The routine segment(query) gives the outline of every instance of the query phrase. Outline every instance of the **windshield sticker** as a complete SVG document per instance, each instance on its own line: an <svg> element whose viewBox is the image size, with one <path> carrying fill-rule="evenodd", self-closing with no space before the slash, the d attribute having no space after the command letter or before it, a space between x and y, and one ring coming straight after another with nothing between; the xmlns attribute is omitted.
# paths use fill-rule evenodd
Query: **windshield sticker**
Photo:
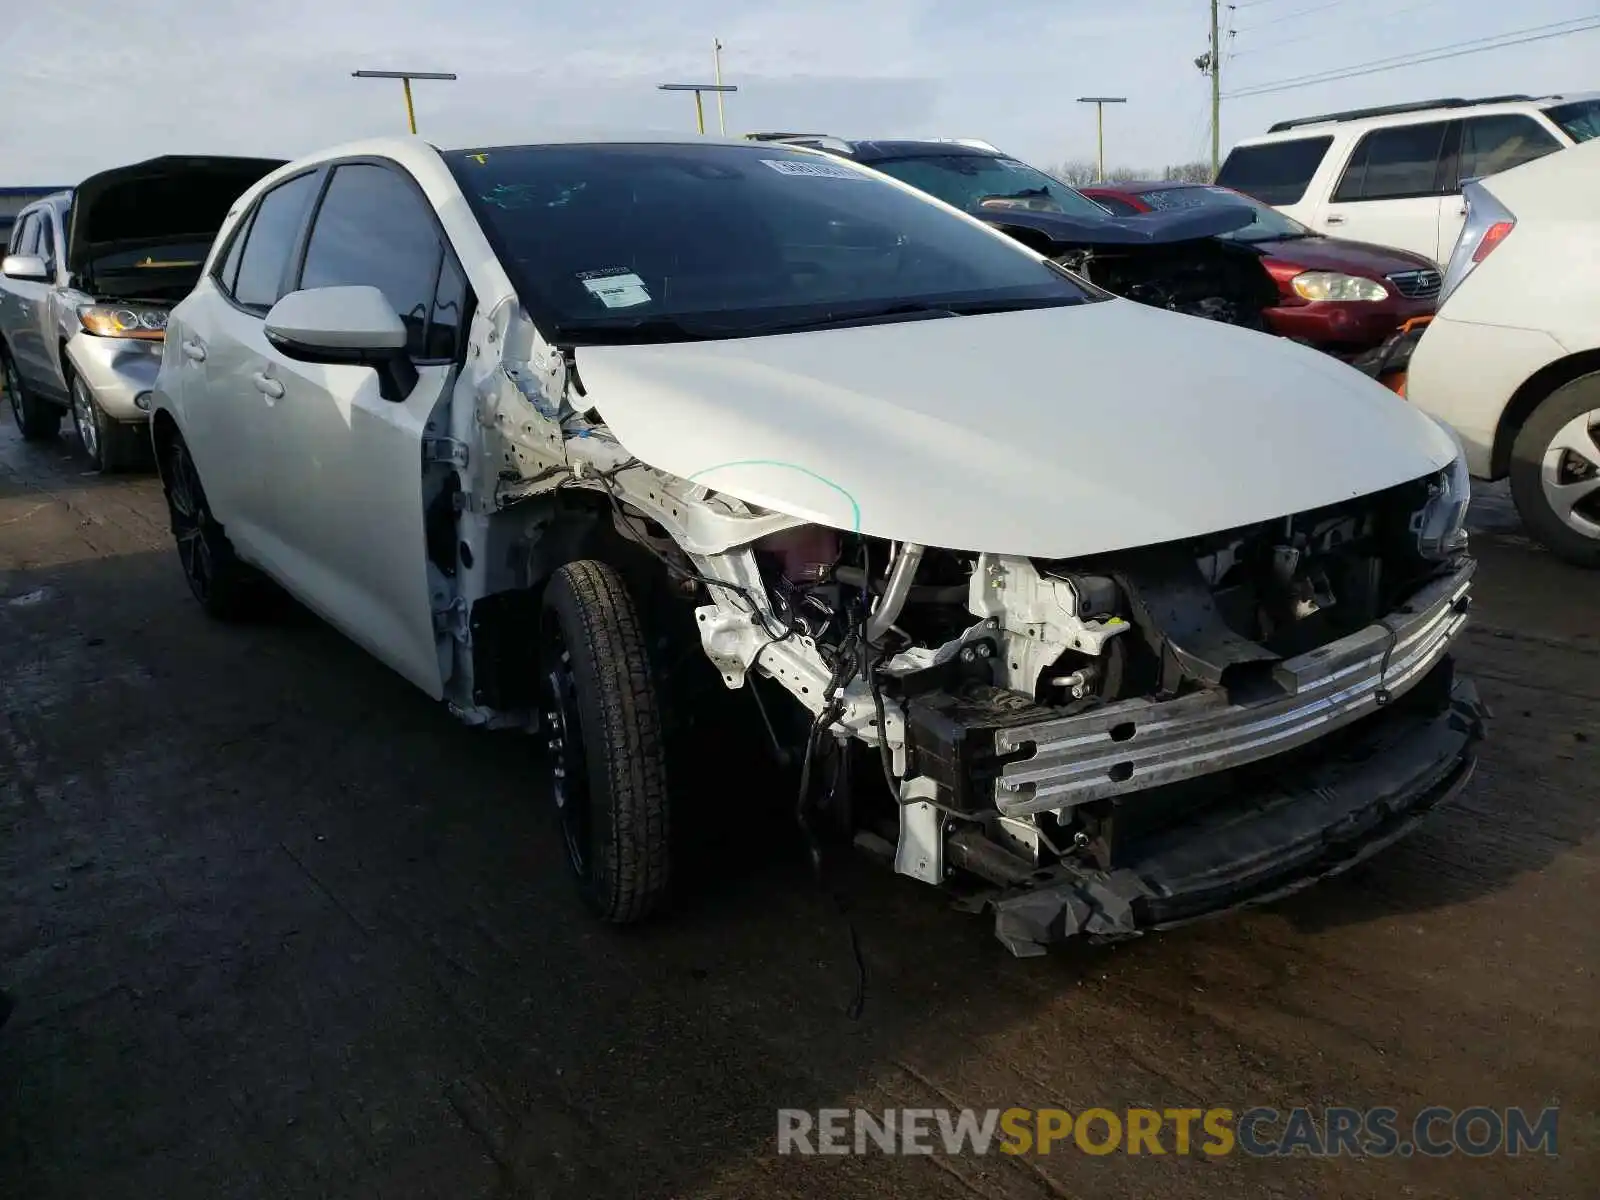
<svg viewBox="0 0 1600 1200"><path fill-rule="evenodd" d="M864 180L868 178L865 173L848 167L823 163L800 162L791 160L779 160L764 159L759 160L777 172L788 175L854 180Z"/></svg>
<svg viewBox="0 0 1600 1200"><path fill-rule="evenodd" d="M636 274L624 268L579 272L578 277L586 290L608 308L623 308L649 303L652 299L642 279Z"/></svg>

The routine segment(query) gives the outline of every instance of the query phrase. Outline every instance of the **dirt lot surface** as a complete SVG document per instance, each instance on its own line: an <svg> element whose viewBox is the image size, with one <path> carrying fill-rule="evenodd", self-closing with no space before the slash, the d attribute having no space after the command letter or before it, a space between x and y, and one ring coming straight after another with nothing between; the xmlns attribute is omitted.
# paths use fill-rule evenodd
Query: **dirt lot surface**
<svg viewBox="0 0 1600 1200"><path fill-rule="evenodd" d="M154 479L86 476L69 443L23 447L8 424L0 439L0 980L18 1000L0 1040L0 1196L24 1198L663 1196L1090 1197L1593 1197L1600 1194L1600 577L1567 569L1517 536L1502 497L1482 507L1477 620L1461 655L1496 714L1478 775L1459 802L1371 864L1276 906L1125 945L1016 962L992 939L988 920L950 911L941 895L860 860L839 869L861 929L869 989L861 1020L844 1013L855 979L842 919L783 837L703 882L667 920L622 934L586 919L568 882L538 764L521 736L470 731L314 619L240 630L206 621L184 589ZM793 1158L776 1155L776 1108L842 1106L1274 1107L1389 1104L1408 1116L1427 1105L1562 1106L1559 1156L1376 1160L1091 1156ZM728 812L769 800L727 781Z"/></svg>

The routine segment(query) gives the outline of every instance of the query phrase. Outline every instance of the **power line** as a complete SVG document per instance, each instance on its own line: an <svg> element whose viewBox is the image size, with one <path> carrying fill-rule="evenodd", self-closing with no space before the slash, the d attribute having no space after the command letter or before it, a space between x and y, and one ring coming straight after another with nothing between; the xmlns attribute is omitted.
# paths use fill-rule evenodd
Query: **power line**
<svg viewBox="0 0 1600 1200"><path fill-rule="evenodd" d="M1600 29L1600 19L1579 18L1587 24L1577 24L1573 21L1556 23L1576 27L1555 29L1551 26L1538 26L1506 33L1354 65L1350 67L1277 81L1247 88L1228 94L1227 98L1240 98L1268 94L1297 87L1330 82L1384 72L1408 66L1419 65Z"/></svg>
<svg viewBox="0 0 1600 1200"><path fill-rule="evenodd" d="M1250 46L1243 50L1233 52L1232 58L1247 56L1275 49L1326 36L1326 32L1318 30L1259 46Z"/></svg>
<svg viewBox="0 0 1600 1200"><path fill-rule="evenodd" d="M1261 45L1250 45L1246 49L1235 52L1234 57L1251 55L1325 36L1325 31L1313 30L1312 31ZM1396 17L1432 7L1444 2L1444 0L1421 0L1421 2L1386 12L1380 15L1364 19L1366 28L1388 24Z"/></svg>
<svg viewBox="0 0 1600 1200"><path fill-rule="evenodd" d="M1329 10L1340 6L1337 0L1331 1L1285 14L1247 26L1241 32L1247 32L1281 23L1301 17Z"/></svg>

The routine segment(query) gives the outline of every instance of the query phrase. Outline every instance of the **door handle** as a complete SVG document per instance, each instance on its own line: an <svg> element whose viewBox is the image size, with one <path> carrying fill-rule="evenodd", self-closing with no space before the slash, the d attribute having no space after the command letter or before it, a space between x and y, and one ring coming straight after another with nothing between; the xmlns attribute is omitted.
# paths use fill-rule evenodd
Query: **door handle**
<svg viewBox="0 0 1600 1200"><path fill-rule="evenodd" d="M204 345L198 341L193 339L181 342L181 350L185 357L196 362L204 362L206 358L206 351Z"/></svg>
<svg viewBox="0 0 1600 1200"><path fill-rule="evenodd" d="M280 399L284 394L284 387L281 382L261 372L257 372L252 377L257 390L271 399Z"/></svg>
<svg viewBox="0 0 1600 1200"><path fill-rule="evenodd" d="M1343 215L1337 214L1331 214L1325 217L1325 223L1329 225L1337 225L1344 224L1346 219Z"/></svg>

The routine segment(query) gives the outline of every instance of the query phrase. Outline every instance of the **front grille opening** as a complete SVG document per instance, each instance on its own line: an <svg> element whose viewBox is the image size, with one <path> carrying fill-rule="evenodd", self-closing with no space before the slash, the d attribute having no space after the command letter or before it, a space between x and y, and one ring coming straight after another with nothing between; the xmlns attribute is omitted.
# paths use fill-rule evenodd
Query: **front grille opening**
<svg viewBox="0 0 1600 1200"><path fill-rule="evenodd" d="M1404 297L1414 299L1431 299L1437 297L1442 287L1442 277L1439 271L1431 269L1417 269L1388 275L1387 279Z"/></svg>

